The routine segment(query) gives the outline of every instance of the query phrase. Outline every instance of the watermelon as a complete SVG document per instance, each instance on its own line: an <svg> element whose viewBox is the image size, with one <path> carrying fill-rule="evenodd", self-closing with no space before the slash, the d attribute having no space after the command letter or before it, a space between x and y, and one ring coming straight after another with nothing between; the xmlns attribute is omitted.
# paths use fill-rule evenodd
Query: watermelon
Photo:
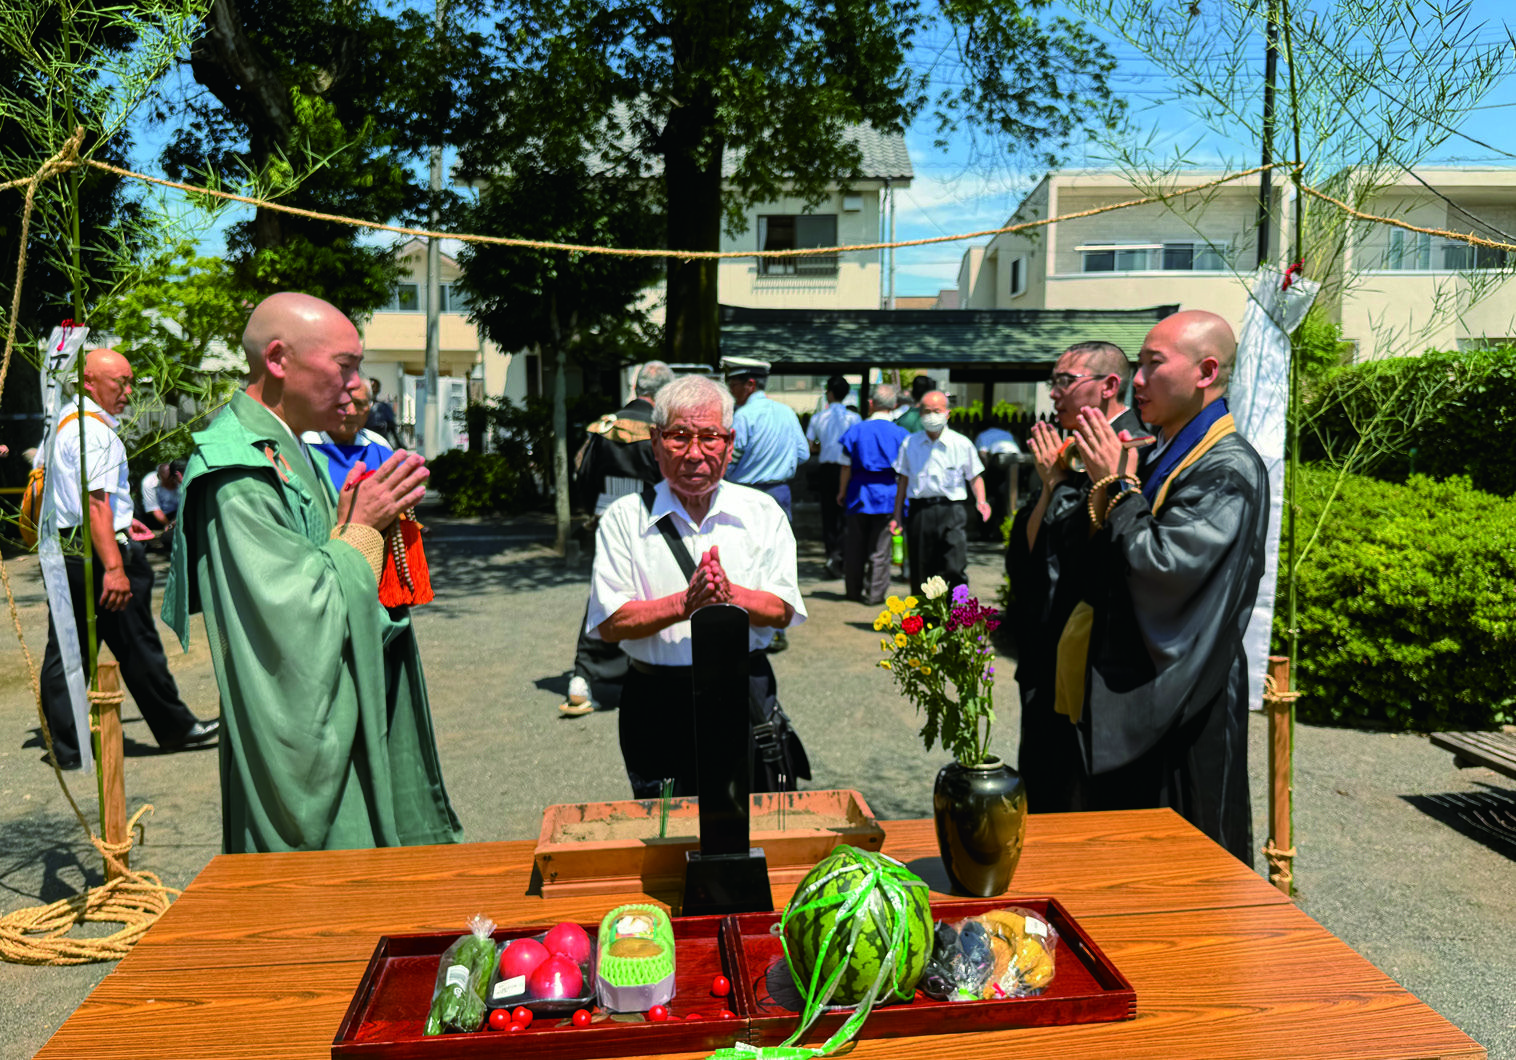
<svg viewBox="0 0 1516 1060"><path fill-rule="evenodd" d="M782 936L791 971L803 996L811 997L813 981L819 992L841 964L844 968L830 999L812 999L827 1004L856 1005L865 1000L882 970L887 974L876 998L910 1001L932 951L933 932L928 885L897 861L881 854L843 845L816 864L797 888L782 917ZM843 916L850 899L863 898L852 914ZM898 936L903 944L892 954L891 939Z"/></svg>

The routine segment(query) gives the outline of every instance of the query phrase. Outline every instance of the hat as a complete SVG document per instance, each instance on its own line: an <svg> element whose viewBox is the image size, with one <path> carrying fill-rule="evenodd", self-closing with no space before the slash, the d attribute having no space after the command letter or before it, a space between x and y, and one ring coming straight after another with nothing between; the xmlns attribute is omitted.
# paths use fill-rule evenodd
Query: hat
<svg viewBox="0 0 1516 1060"><path fill-rule="evenodd" d="M754 358L733 356L721 358L720 366L727 379L733 379L753 377L765 377L770 373L771 363Z"/></svg>

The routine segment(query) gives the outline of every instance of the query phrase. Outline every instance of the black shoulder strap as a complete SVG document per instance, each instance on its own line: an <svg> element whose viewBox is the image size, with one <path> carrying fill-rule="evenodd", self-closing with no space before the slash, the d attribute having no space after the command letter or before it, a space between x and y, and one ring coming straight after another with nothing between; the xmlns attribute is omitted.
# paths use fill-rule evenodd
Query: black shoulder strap
<svg viewBox="0 0 1516 1060"><path fill-rule="evenodd" d="M673 522L666 513L656 524L686 579L692 578L696 570L696 562L674 527ZM655 496L655 487L650 484L645 484L641 496L645 509L651 513Z"/></svg>

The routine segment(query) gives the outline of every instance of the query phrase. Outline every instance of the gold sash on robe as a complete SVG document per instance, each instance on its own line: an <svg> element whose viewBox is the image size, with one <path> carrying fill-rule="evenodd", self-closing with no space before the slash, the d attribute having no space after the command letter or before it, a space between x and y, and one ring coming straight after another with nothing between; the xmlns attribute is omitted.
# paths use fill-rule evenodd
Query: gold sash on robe
<svg viewBox="0 0 1516 1060"><path fill-rule="evenodd" d="M1081 601L1072 612L1060 636L1057 649L1055 688L1055 711L1067 716L1072 724L1077 724L1082 716L1089 648L1093 626L1094 611L1089 604ZM1155 514L1165 501L1169 488L1178 476L1197 461L1222 438L1237 432L1232 414L1228 413L1217 419L1162 484L1152 505Z"/></svg>

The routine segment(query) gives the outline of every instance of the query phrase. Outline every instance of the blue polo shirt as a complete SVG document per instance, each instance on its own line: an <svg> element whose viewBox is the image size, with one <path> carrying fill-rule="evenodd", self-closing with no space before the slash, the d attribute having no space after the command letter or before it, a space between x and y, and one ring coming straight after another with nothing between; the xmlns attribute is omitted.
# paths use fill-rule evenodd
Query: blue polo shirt
<svg viewBox="0 0 1516 1060"><path fill-rule="evenodd" d="M773 400L760 390L754 392L743 405L735 410L733 424L735 435L732 460L726 475L727 480L746 485L787 482L794 477L797 467L809 458L809 446L796 413L785 404Z"/></svg>
<svg viewBox="0 0 1516 1060"><path fill-rule="evenodd" d="M910 432L882 414L850 427L843 435L840 443L844 455L850 459L851 470L846 496L846 510L862 514L894 514L897 476L892 465Z"/></svg>

